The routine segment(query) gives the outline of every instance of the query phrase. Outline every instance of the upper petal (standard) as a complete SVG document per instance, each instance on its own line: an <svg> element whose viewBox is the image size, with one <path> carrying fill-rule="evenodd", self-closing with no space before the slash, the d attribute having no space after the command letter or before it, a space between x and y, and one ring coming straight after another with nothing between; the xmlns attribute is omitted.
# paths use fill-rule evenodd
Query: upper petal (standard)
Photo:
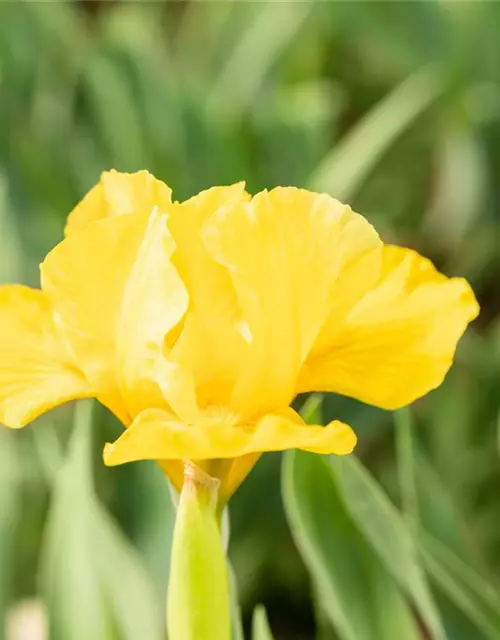
<svg viewBox="0 0 500 640"><path fill-rule="evenodd" d="M202 242L202 226L219 210L230 210L242 202L248 201L249 197L244 190L244 182L229 186L215 187L202 192L187 201L174 205L169 216L169 226L176 244L173 260L189 292L190 304L183 329L170 355L171 360L182 367L189 369L195 382L198 403L201 407L213 404L226 404L230 402L232 390L241 370L246 364L246 344L241 331L242 318L241 312L230 274L226 268L213 259Z"/></svg>
<svg viewBox="0 0 500 640"><path fill-rule="evenodd" d="M171 189L148 172L144 170L133 173L123 173L112 170L102 173L99 183L93 187L68 216L65 232L67 236L74 231L85 227L90 223L112 216L133 213L149 214L156 207L161 211L165 211L171 204Z"/></svg>
<svg viewBox="0 0 500 640"><path fill-rule="evenodd" d="M331 308L335 282L344 264L354 261L368 253L376 255L381 243L376 233L369 223L346 206L328 196L293 188L278 188L256 195L250 203L219 210L207 223L204 230L204 241L209 251L230 273L248 331L248 356L231 398L231 406L245 416L267 413L290 403L294 395L298 374Z"/></svg>
<svg viewBox="0 0 500 640"><path fill-rule="evenodd" d="M95 391L98 398L127 425L137 412L145 407L164 406L164 399L153 378L156 358L161 356L165 335L181 318L187 306L187 295L183 284L170 260L173 245L166 223L166 216L154 210L150 215L136 214L109 217L72 233L49 253L42 266L42 287L50 298L78 361Z"/></svg>

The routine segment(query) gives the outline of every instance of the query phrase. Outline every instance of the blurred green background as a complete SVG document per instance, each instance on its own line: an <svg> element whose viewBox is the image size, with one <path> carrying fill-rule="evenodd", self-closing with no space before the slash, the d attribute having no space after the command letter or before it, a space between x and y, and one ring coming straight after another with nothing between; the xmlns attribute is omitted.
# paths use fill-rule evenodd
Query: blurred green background
<svg viewBox="0 0 500 640"><path fill-rule="evenodd" d="M348 420L360 436L355 461L329 461L300 454L287 454L280 491L281 455L265 454L232 501L230 554L247 638L255 604L264 603L275 639L376 640L500 638L500 472L497 428L500 392L500 4L495 2L183 2L0 2L0 281L38 285L38 263L61 237L66 215L106 168L130 171L146 168L171 186L178 200L208 186L246 180L250 191L288 183L324 191L350 203L376 226L385 240L417 248L447 274L467 276L478 296L483 311L460 345L455 365L440 389L397 416L339 397L306 399L305 414ZM19 433L0 429L0 639L42 640L42 618L51 620L50 637L58 640L161 639L172 514L167 483L153 463L142 463L106 470L100 460L103 443L117 436L121 428L102 407L63 407ZM268 639L264 611L257 610L252 638Z"/></svg>

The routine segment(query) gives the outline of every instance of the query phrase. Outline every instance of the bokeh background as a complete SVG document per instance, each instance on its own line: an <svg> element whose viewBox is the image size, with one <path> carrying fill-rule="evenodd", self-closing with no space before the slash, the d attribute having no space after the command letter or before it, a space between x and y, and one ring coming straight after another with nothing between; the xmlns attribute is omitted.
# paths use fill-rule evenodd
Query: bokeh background
<svg viewBox="0 0 500 640"><path fill-rule="evenodd" d="M283 502L280 486L281 455L265 454L232 502L230 554L247 638L254 605L264 603L276 639L398 640L447 637L453 640L500 638L499 570L500 566L500 472L497 428L500 394L500 6L495 2L182 2L0 2L0 281L38 285L38 263L61 237L66 215L106 168L130 171L146 168L169 184L181 200L210 185L246 180L249 191L289 184L325 191L350 203L376 226L385 240L413 247L428 256L447 274L467 276L478 295L483 311L460 344L456 362L442 387L397 416L339 397L307 400L306 412L345 419L359 432L357 457L370 472L377 495L350 500L339 479L341 466L319 486L309 457L288 459L306 479L300 486L312 502L325 494L325 500L308 513L320 533L314 544L325 551L318 562L310 553L288 488ZM100 460L103 443L118 436L121 428L103 408L63 406L19 433L0 428L0 639L41 640L49 618L55 640L156 640L165 596L172 512L167 483L152 462L106 470ZM414 566L396 565L417 528L433 543L417 553ZM371 566L368 582L359 566ZM376 529L386 515L389 529ZM340 601L345 615L334 613Z"/></svg>

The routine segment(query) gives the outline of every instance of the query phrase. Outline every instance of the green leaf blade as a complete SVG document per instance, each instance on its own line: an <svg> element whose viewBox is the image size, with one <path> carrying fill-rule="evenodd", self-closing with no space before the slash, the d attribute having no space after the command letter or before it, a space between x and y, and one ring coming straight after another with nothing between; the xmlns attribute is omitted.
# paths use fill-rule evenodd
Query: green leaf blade
<svg viewBox="0 0 500 640"><path fill-rule="evenodd" d="M68 456L56 476L50 512L41 554L41 592L48 607L49 619L49 636L51 640L87 640L92 637L104 640L133 640L139 636L154 640L164 640L163 618L149 577L135 549L131 546L93 492L90 452L91 422L90 402L81 402L77 408L75 428L71 437Z"/></svg>
<svg viewBox="0 0 500 640"><path fill-rule="evenodd" d="M266 611L263 605L257 605L254 610L252 621L252 640L274 640L269 624Z"/></svg>
<svg viewBox="0 0 500 640"><path fill-rule="evenodd" d="M299 451L286 453L283 468L283 495L286 511L295 541L307 567L317 585L317 593L324 609L342 640L383 640L404 638L417 640L418 635L414 619L408 606L390 575L386 572L377 557L358 530L354 522L346 510L327 459L317 455Z"/></svg>
<svg viewBox="0 0 500 640"><path fill-rule="evenodd" d="M435 638L445 639L444 630L424 573L419 563L418 553L410 531L401 519L396 509L357 459L352 457L330 457L330 464L336 475L347 509L386 568L413 602L422 617L425 625Z"/></svg>

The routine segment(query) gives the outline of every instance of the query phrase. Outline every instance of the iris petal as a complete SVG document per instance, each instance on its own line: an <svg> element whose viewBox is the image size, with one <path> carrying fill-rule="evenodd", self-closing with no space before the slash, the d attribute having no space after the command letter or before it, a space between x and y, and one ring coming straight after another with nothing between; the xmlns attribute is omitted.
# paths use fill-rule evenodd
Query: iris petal
<svg viewBox="0 0 500 640"><path fill-rule="evenodd" d="M245 364L245 353L246 343L241 334L241 311L228 270L213 259L202 242L201 232L204 224L216 211L230 209L250 198L244 190L244 182L234 185L209 189L180 204L175 204L169 216L169 226L176 244L173 260L189 292L190 306L183 329L170 357L175 363L190 370L196 382L196 388L200 405L228 403L239 372Z"/></svg>
<svg viewBox="0 0 500 640"><path fill-rule="evenodd" d="M382 272L378 282L342 315L331 317L322 330L319 340L308 359L299 379L297 391L334 391L386 409L396 409L414 401L439 385L451 365L457 343L468 323L478 315L479 307L471 289L465 280L458 278L449 279L435 269L431 262L411 250L385 245L383 251ZM342 275L338 279L337 295L340 300L344 293Z"/></svg>
<svg viewBox="0 0 500 640"><path fill-rule="evenodd" d="M250 346L230 403L239 412L248 416L265 413L290 403L295 393L296 380L302 365L314 342L331 306L332 290L343 264L378 248L381 243L375 231L368 222L344 205L328 196L293 188L277 188L270 192L263 192L255 196L250 203L218 210L207 224L202 235L208 250L230 273L248 331Z"/></svg>
<svg viewBox="0 0 500 640"><path fill-rule="evenodd" d="M53 407L67 401L92 395L90 388L84 376L76 364L61 335L55 326L49 301L41 291L18 285L5 285L0 288L0 422L12 428L21 427Z"/></svg>
<svg viewBox="0 0 500 640"><path fill-rule="evenodd" d="M96 392L97 397L126 424L143 407L166 406L162 393L154 380L157 359L162 357L165 336L181 318L187 307L187 294L183 284L170 260L174 246L166 224L166 216L153 211L150 215L133 214L106 218L70 235L50 252L42 265L42 287L51 300L79 363Z"/></svg>
<svg viewBox="0 0 500 640"><path fill-rule="evenodd" d="M79 204L75 207L68 217L64 234L69 235L75 231L84 228L91 223L112 216L134 213L148 214L156 207L162 211L167 210L171 202L171 191L169 187L144 170L133 173L122 173L113 170L102 173L100 182L92 188Z"/></svg>
<svg viewBox="0 0 500 640"><path fill-rule="evenodd" d="M140 414L131 426L120 437L115 443L106 445L104 456L106 464L115 465L136 460L157 460L184 459L200 460L224 458L235 458L256 452L273 451L296 448L319 453L347 454L352 452L356 442L356 436L350 427L339 421L330 422L326 427L314 425L306 425L295 412L289 409L279 413L265 415L255 425L237 426L228 422L214 422L203 425L189 426L176 420L172 414L157 410L147 410Z"/></svg>

